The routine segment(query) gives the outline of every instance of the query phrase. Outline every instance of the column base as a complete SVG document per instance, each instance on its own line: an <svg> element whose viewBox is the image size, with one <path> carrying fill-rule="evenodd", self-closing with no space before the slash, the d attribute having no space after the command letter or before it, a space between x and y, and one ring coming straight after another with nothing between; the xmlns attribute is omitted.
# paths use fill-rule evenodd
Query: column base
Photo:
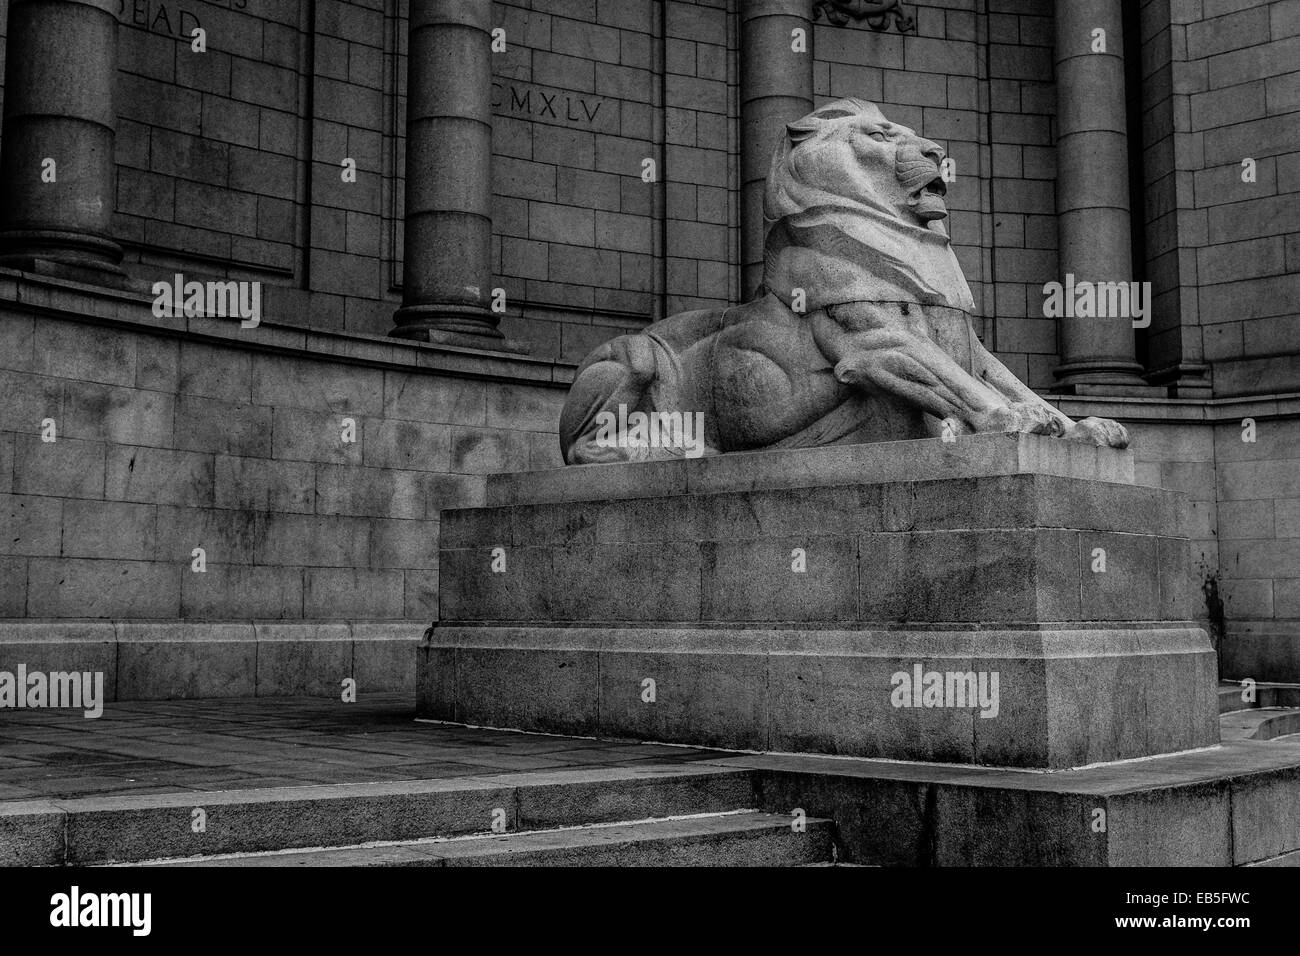
<svg viewBox="0 0 1300 956"><path fill-rule="evenodd" d="M526 354L531 350L527 343L506 338L497 327L497 317L489 311L478 307L439 304L404 306L396 312L394 318L396 326L388 335L394 337L456 347L519 354Z"/></svg>
<svg viewBox="0 0 1300 956"><path fill-rule="evenodd" d="M60 277L90 284L125 287L126 274L119 264L124 256L118 243L103 237L72 232L35 230L24 230L0 233L0 265L26 272Z"/></svg>
<svg viewBox="0 0 1300 956"><path fill-rule="evenodd" d="M1118 394L1138 396L1163 394L1163 390L1152 386L1142 377L1143 367L1134 362L1116 361L1090 361L1064 364L1054 369L1054 375L1060 380L1050 391L1059 394Z"/></svg>
<svg viewBox="0 0 1300 956"><path fill-rule="evenodd" d="M1212 394L1212 383L1210 377L1210 368L1207 364L1182 362L1149 372L1147 378L1151 383L1163 387L1171 398L1209 398Z"/></svg>

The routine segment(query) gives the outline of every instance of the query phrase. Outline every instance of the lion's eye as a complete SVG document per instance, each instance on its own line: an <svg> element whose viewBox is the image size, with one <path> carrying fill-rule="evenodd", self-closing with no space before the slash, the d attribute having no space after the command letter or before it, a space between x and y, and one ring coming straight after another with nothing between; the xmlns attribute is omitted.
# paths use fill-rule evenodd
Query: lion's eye
<svg viewBox="0 0 1300 956"><path fill-rule="evenodd" d="M873 131L868 135L873 139L879 142L887 142L888 140L887 136L882 132L878 131Z"/></svg>

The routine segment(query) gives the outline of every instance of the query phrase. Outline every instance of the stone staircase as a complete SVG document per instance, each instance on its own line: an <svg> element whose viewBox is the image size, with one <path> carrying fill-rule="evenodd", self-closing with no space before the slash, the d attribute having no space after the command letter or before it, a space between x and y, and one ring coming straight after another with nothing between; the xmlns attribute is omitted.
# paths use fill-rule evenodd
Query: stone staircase
<svg viewBox="0 0 1300 956"><path fill-rule="evenodd" d="M345 866L664 865L784 866L834 862L833 824L825 819L758 812L757 777L740 769L658 766L531 772L485 777L198 793L167 793L10 804L0 807L0 842L22 849L22 864L128 865L158 863L215 866Z"/></svg>
<svg viewBox="0 0 1300 956"><path fill-rule="evenodd" d="M582 865L879 866L1300 866L1300 737L1293 724L1298 687L1258 685L1255 706L1240 710L1240 686L1225 685L1220 696L1225 740L1218 746L1174 755L1052 772L786 754L749 754L411 722L409 712L381 702L344 707L316 700L137 703L94 722L42 710L9 717L0 752L0 843L0 865L396 866Z"/></svg>
<svg viewBox="0 0 1300 956"><path fill-rule="evenodd" d="M796 833L790 817L747 811L521 832L327 848L156 861L160 865L205 866L343 866L352 867L391 866L757 866L825 865L833 862L832 823L823 819L804 820L805 830Z"/></svg>
<svg viewBox="0 0 1300 956"><path fill-rule="evenodd" d="M1221 735L1223 740L1252 740L1265 741L1300 733L1300 684L1260 683L1255 686L1254 700L1243 700L1243 688L1240 683L1222 682L1218 690Z"/></svg>

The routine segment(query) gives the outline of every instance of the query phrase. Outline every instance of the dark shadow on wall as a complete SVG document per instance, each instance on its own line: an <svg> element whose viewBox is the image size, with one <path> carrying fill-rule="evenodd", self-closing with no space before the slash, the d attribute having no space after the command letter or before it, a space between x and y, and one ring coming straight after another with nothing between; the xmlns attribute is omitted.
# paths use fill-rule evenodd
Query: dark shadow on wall
<svg viewBox="0 0 1300 956"><path fill-rule="evenodd" d="M1124 3L1122 9L1123 51L1125 71L1126 105L1126 120L1128 148L1132 281L1140 282L1146 280L1147 251L1146 246L1146 198L1143 156L1143 96L1141 18L1140 3ZM1136 360L1143 368L1149 368L1148 329L1134 329Z"/></svg>

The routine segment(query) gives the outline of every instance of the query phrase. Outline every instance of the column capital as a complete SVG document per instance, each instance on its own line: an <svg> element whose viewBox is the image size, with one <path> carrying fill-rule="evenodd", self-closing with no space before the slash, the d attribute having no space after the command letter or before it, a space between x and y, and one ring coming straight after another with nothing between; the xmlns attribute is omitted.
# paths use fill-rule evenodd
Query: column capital
<svg viewBox="0 0 1300 956"><path fill-rule="evenodd" d="M471 28L490 34L492 22L491 4L476 0L411 0L408 24L408 30L412 31L429 26L458 26Z"/></svg>
<svg viewBox="0 0 1300 956"><path fill-rule="evenodd" d="M813 0L754 0L740 4L740 20L747 22L770 16L784 16L810 20L813 16Z"/></svg>

